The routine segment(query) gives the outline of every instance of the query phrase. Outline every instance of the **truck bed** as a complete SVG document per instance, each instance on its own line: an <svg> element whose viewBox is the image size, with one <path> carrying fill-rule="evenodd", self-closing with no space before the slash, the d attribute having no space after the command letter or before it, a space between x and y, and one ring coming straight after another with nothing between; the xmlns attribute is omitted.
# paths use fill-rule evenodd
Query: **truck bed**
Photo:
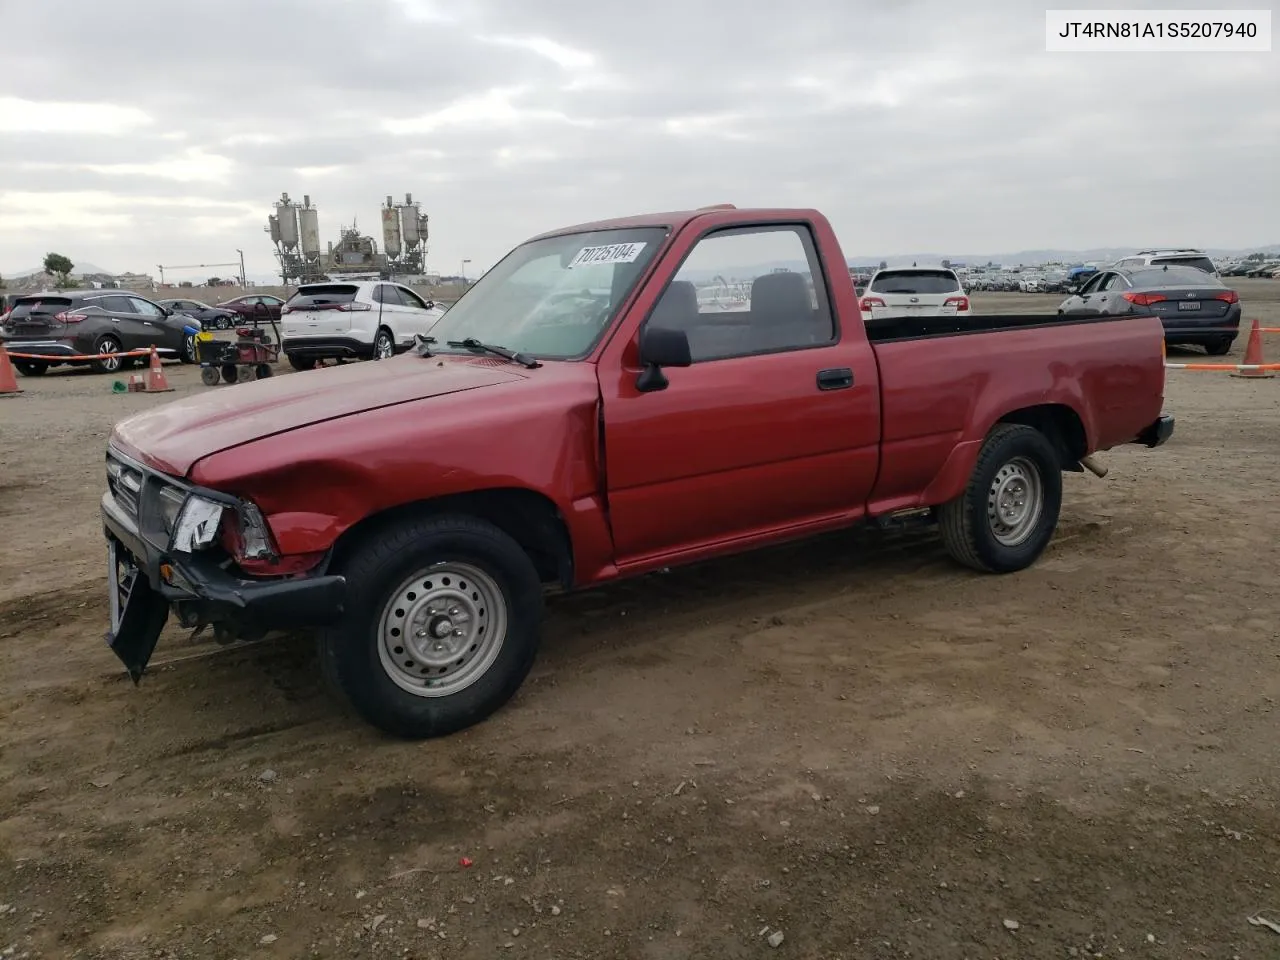
<svg viewBox="0 0 1280 960"><path fill-rule="evenodd" d="M1061 318L1054 314L887 318L866 323L880 377L882 433L881 469L872 500L872 513L938 503L938 489L945 487L956 462L968 465L991 425L1007 411L1066 405L1077 414L1088 451L1103 450L1130 440L1160 415L1163 389L1162 327L1157 318Z"/></svg>
<svg viewBox="0 0 1280 960"><path fill-rule="evenodd" d="M1067 317L1054 314L993 314L991 315L897 317L878 319L864 318L868 340L877 344L902 341L986 333L1016 329L1021 330L1114 322L1129 318L1110 316Z"/></svg>

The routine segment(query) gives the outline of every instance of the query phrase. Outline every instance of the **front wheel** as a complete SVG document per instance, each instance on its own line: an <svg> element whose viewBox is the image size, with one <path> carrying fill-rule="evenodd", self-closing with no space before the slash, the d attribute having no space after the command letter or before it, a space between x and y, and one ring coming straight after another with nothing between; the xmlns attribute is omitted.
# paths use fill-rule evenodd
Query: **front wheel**
<svg viewBox="0 0 1280 960"><path fill-rule="evenodd" d="M220 372L216 367L206 366L201 369L201 380L207 386L216 386L220 380Z"/></svg>
<svg viewBox="0 0 1280 960"><path fill-rule="evenodd" d="M35 377L44 375L47 372L49 364L37 361L31 361L19 360L12 362L17 371L27 377Z"/></svg>
<svg viewBox="0 0 1280 960"><path fill-rule="evenodd" d="M180 359L181 363L186 364L194 364L196 360L195 334L189 334L184 337L183 347Z"/></svg>
<svg viewBox="0 0 1280 960"><path fill-rule="evenodd" d="M938 515L944 545L952 558L961 564L985 572L1007 573L1027 568L1041 555L1052 537L1058 521L1062 495L1061 467L1054 447L1043 433L1027 425L999 424L991 432L980 451L965 492L939 508Z"/></svg>
<svg viewBox="0 0 1280 960"><path fill-rule="evenodd" d="M540 581L530 558L508 534L488 522L465 516L440 516L410 520L365 541L343 567L348 589L343 618L320 635L320 657L326 676L340 689L364 719L390 735L416 739L445 735L480 722L507 702L523 682L535 660L543 602Z"/></svg>

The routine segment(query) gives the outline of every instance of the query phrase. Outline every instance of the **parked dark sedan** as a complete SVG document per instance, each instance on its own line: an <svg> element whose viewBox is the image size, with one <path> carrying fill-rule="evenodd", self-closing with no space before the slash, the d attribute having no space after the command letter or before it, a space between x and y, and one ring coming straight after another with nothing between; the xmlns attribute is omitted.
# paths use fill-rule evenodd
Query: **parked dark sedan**
<svg viewBox="0 0 1280 960"><path fill-rule="evenodd" d="M159 305L194 318L200 321L203 329L212 329L225 330L234 326L239 315L236 311L225 308L214 307L197 300L187 299L166 299L157 301Z"/></svg>
<svg viewBox="0 0 1280 960"><path fill-rule="evenodd" d="M1068 316L1085 316L1134 314L1159 316L1164 326L1166 345L1201 345L1212 355L1227 354L1239 332L1241 307L1238 294L1216 277L1194 267L1170 265L1124 269L1109 269L1099 272L1077 294L1066 299L1059 307L1058 314Z"/></svg>
<svg viewBox="0 0 1280 960"><path fill-rule="evenodd" d="M89 365L99 373L114 373L130 367L140 358L107 356L93 361L77 361L61 359L65 357L121 353L153 346L173 352L161 356L176 357L189 364L194 361L194 334L189 331L201 329L199 321L165 308L137 294L118 290L90 290L86 291L59 291L17 297L0 330L0 342L8 352L37 355L48 360L14 359L13 366L25 376L39 376L58 364Z"/></svg>
<svg viewBox="0 0 1280 960"><path fill-rule="evenodd" d="M215 305L218 309L229 310L234 312L246 320L253 321L264 321L273 320L277 322L281 321L281 308L285 302L280 298L270 295L244 295Z"/></svg>

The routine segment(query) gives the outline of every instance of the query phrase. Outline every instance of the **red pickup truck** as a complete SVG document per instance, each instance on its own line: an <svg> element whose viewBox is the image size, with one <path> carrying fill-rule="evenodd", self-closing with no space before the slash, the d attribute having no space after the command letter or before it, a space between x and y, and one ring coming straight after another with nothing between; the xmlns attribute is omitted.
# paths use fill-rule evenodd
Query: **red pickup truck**
<svg viewBox="0 0 1280 960"><path fill-rule="evenodd" d="M1156 317L954 316L863 318L839 242L817 210L739 210L728 205L579 225L539 236L517 247L478 281L410 352L396 358L273 378L167 404L121 422L110 437L101 510L108 542L112 648L137 683L170 613L186 628L212 627L218 640L260 637L272 629L318 628L324 671L367 721L394 735L428 738L475 724L505 703L522 683L535 657L546 589L577 589L846 526L912 515L937 524L949 554L966 566L999 574L1024 569L1044 551L1058 523L1063 472L1095 468L1093 453L1129 442L1157 447L1171 436L1174 421L1163 414L1163 330Z"/></svg>

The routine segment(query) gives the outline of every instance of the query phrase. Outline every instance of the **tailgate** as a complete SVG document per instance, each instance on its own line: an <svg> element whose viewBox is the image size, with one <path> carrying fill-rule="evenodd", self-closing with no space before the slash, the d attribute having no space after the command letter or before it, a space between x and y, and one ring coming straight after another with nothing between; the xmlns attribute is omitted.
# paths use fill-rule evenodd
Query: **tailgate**
<svg viewBox="0 0 1280 960"><path fill-rule="evenodd" d="M312 284L301 287L285 304L281 315L282 337L289 338L312 336L329 336L350 332L352 325L352 312L359 309L370 310L369 305L356 301L359 288L352 284Z"/></svg>
<svg viewBox="0 0 1280 960"><path fill-rule="evenodd" d="M66 329L66 324L59 316L70 308L73 302L68 297L51 297L25 297L17 300L6 322L10 335L20 337L42 337L60 333Z"/></svg>

